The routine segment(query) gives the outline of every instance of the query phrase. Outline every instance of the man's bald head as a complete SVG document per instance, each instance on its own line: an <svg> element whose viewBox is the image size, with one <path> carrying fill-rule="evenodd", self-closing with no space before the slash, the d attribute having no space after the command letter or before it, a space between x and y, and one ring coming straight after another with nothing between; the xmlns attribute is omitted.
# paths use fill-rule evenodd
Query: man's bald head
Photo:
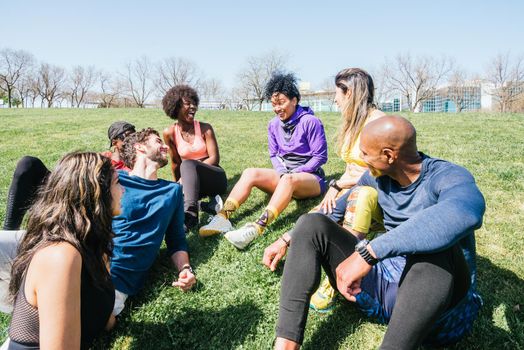
<svg viewBox="0 0 524 350"><path fill-rule="evenodd" d="M361 139L365 139L368 144L373 144L381 149L388 148L398 152L400 157L417 155L416 135L416 131L413 125L406 118L391 115L382 117L368 123L364 128L362 132Z"/></svg>

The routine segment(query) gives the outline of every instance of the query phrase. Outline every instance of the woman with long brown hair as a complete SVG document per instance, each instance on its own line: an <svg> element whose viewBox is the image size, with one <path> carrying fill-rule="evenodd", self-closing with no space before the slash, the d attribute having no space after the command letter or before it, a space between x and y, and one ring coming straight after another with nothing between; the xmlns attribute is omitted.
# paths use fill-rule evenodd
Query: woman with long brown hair
<svg viewBox="0 0 524 350"><path fill-rule="evenodd" d="M378 110L374 102L374 84L370 75L365 71L359 68L349 68L340 71L335 78L336 92L335 101L341 110L342 116L342 124L337 137L337 152L346 163L345 171L339 179L330 183L330 187L321 204L321 208L326 213L331 213L336 206L336 199L338 194L345 189L349 189L355 185L363 174L367 169L366 165L360 157L360 151L359 147L360 139L360 133L365 125L369 122L385 115L382 111Z"/></svg>
<svg viewBox="0 0 524 350"><path fill-rule="evenodd" d="M122 190L109 158L96 153L77 153L69 153L61 159L46 181L29 213L27 232L21 244L12 268L10 292L15 301L9 333L9 349L29 349L38 348L69 349L89 348L97 335L106 327L112 326L114 319L111 315L114 303L114 290L107 266L108 260L112 253L112 216L119 214Z"/></svg>

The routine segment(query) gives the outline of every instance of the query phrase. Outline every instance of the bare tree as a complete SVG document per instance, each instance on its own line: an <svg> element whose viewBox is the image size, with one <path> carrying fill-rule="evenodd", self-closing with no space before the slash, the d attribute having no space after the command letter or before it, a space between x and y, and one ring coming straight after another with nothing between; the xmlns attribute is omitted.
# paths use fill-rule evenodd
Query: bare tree
<svg viewBox="0 0 524 350"><path fill-rule="evenodd" d="M94 66L85 67L79 66L73 67L69 77L68 95L70 98L71 106L79 108L83 102L87 94L93 86L97 78L97 73Z"/></svg>
<svg viewBox="0 0 524 350"><path fill-rule="evenodd" d="M475 93L476 89L480 95L480 90L481 86L480 82L476 83L475 84L474 79L470 79L467 73L462 69L457 67L450 75L447 87L443 91L444 95L454 103L457 113L461 112L469 105L471 96Z"/></svg>
<svg viewBox="0 0 524 350"><path fill-rule="evenodd" d="M183 84L191 85L194 88L198 90L201 86L201 74L196 64L190 60L185 58L170 57L163 60L157 64L157 75L156 84L160 94L164 95L170 88L176 85Z"/></svg>
<svg viewBox="0 0 524 350"><path fill-rule="evenodd" d="M381 108L386 102L390 102L394 97L394 91L391 91L389 87L386 83L386 72L384 66L371 73L372 75L374 86L374 103Z"/></svg>
<svg viewBox="0 0 524 350"><path fill-rule="evenodd" d="M203 100L212 101L217 101L221 102L222 98L224 100L225 90L220 80L213 78L211 78L204 81L200 84L200 95Z"/></svg>
<svg viewBox="0 0 524 350"><path fill-rule="evenodd" d="M269 79L274 72L284 70L287 63L288 57L276 51L272 51L268 53L258 56L252 56L247 59L247 63L245 68L241 70L238 74L239 83L236 90L241 93L242 99L246 101L251 100L258 102L259 110L261 110L264 99L264 88Z"/></svg>
<svg viewBox="0 0 524 350"><path fill-rule="evenodd" d="M319 90L323 92L320 96L323 99L325 99L329 101L329 111L331 112L335 110L335 104L334 97L335 99L336 90L335 81L334 83L335 77L333 76L329 76L331 77L327 77L320 83L319 88Z"/></svg>
<svg viewBox="0 0 524 350"><path fill-rule="evenodd" d="M8 102L8 107L12 106L13 91L15 91L16 85L19 79L22 78L26 71L30 69L34 63L34 58L32 54L22 50L12 50L7 48L0 50L0 88L6 90Z"/></svg>
<svg viewBox="0 0 524 350"><path fill-rule="evenodd" d="M53 107L53 103L60 97L61 97L63 85L65 80L65 72L63 68L45 63L42 63L39 68L36 74L37 75L36 80L37 81L36 86L37 91L42 100L42 104L46 101L48 109L49 108Z"/></svg>
<svg viewBox="0 0 524 350"><path fill-rule="evenodd" d="M30 71L25 74L23 78L19 79L16 86L16 89L20 97L21 101L23 107L27 107L31 106L33 109L35 104L35 100L39 97L38 83L35 71Z"/></svg>
<svg viewBox="0 0 524 350"><path fill-rule="evenodd" d="M445 79L447 75L452 69L454 65L454 61L446 57L437 58L430 56L420 56L413 59L410 54L400 54L392 61L387 60L383 67L385 87L389 93L396 91L405 97L411 111L420 111L421 106L423 101L433 97L437 88Z"/></svg>
<svg viewBox="0 0 524 350"><path fill-rule="evenodd" d="M517 101L524 92L524 57L522 56L512 59L509 52L505 54L498 54L488 65L486 74L487 80L492 86L492 89L490 93L499 105L499 109L501 112L505 112L509 111L513 102Z"/></svg>
<svg viewBox="0 0 524 350"><path fill-rule="evenodd" d="M108 108L112 107L114 102L121 94L123 89L123 85L122 81L117 79L109 73L102 73L99 75L100 89L100 93L97 95L101 103L101 107Z"/></svg>
<svg viewBox="0 0 524 350"><path fill-rule="evenodd" d="M238 85L231 90L231 95L230 99L232 103L232 109L238 110L239 109L247 109L248 111L252 111L258 103L257 99L253 97L249 86L245 85Z"/></svg>
<svg viewBox="0 0 524 350"><path fill-rule="evenodd" d="M22 107L27 107L28 105L27 103L30 98L33 103L34 108L34 101L38 95L36 87L36 79L33 71L29 71L25 73L24 72L24 76L18 80L15 87L21 100Z"/></svg>
<svg viewBox="0 0 524 350"><path fill-rule="evenodd" d="M126 71L126 82L127 84L126 89L132 99L139 108L144 108L146 102L153 91L153 87L151 83L152 65L150 61L146 56L144 56L127 64Z"/></svg>
<svg viewBox="0 0 524 350"><path fill-rule="evenodd" d="M31 101L31 107L34 108L36 99L39 97L38 88L38 81L34 76L30 81L29 93L28 96Z"/></svg>

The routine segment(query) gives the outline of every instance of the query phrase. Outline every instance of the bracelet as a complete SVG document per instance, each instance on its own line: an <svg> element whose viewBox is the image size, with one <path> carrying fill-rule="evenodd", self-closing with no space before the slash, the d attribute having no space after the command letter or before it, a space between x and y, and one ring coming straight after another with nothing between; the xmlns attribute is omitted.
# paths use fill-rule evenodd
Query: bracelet
<svg viewBox="0 0 524 350"><path fill-rule="evenodd" d="M290 241L286 240L283 236L278 237L283 241L284 241L287 247L290 247Z"/></svg>
<svg viewBox="0 0 524 350"><path fill-rule="evenodd" d="M329 187L331 187L338 191L339 192L343 189L339 186L338 185L336 180L334 179L332 179L329 183Z"/></svg>
<svg viewBox="0 0 524 350"><path fill-rule="evenodd" d="M186 264L179 270L179 276L181 272L187 269L188 270L194 275L196 275L194 271L191 266L192 265Z"/></svg>

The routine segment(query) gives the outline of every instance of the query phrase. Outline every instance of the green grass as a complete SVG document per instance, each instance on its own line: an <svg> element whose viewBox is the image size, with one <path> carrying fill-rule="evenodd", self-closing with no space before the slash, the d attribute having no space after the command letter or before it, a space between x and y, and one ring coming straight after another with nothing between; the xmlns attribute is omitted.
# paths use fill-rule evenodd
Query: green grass
<svg viewBox="0 0 524 350"><path fill-rule="evenodd" d="M195 291L186 294L170 287L173 271L163 249L152 270L144 291L130 300L116 329L98 342L95 348L132 349L170 349L177 348L200 349L262 349L271 347L277 315L281 270L271 273L261 265L263 249L285 231L289 229L301 214L306 212L318 202L319 198L300 202L293 201L263 237L259 238L246 251L240 252L219 237L201 239L194 231L188 236L192 262L197 271L199 282ZM487 201L487 208L483 227L477 231L478 269L479 288L485 303L472 335L457 345L458 349L524 349L524 241L521 236L524 230L524 114L422 114L406 116L417 126L420 150L435 157L443 158L464 166L472 172ZM0 109L0 219L4 219L7 191L17 159L27 154L39 157L51 168L65 152L76 150L107 150L106 128L115 120L127 120L140 127L150 126L161 130L172 122L159 110L150 109L96 110L34 110ZM270 113L200 111L198 118L212 123L219 140L222 167L227 171L230 190L245 167L269 167L266 134ZM365 318L348 303L340 302L335 311L326 315L310 314L304 349L376 349L384 336L385 327ZM325 169L329 177L342 174L344 164L333 152L334 136L340 117L334 113L321 113L330 146L330 159ZM268 199L262 192L255 190L233 219L236 226L256 218ZM8 316L0 319L2 330L8 327ZM161 171L161 177L170 178L167 167Z"/></svg>

